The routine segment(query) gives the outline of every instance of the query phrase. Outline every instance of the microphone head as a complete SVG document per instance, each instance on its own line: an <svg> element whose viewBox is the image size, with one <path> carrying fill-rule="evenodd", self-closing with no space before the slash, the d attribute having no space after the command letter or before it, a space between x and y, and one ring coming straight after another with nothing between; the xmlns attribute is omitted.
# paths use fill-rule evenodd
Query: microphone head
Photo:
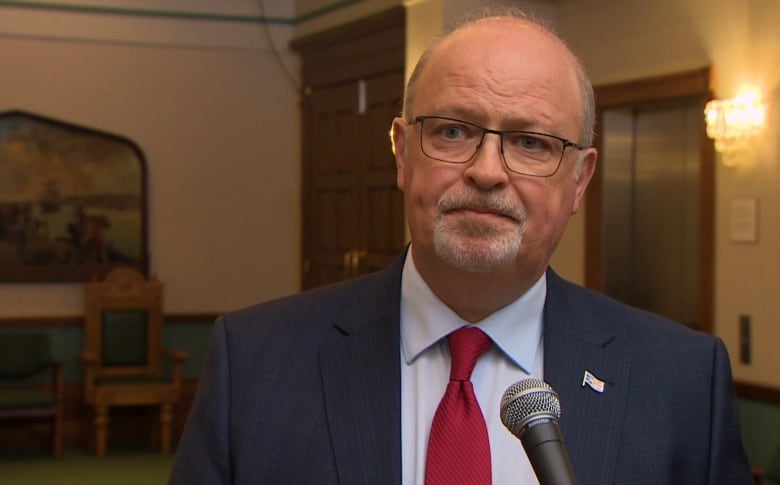
<svg viewBox="0 0 780 485"><path fill-rule="evenodd" d="M561 414L560 400L556 392L545 382L536 378L528 378L519 381L510 386L503 395L500 406L500 417L503 424L519 439L529 425L536 420L557 421Z"/></svg>

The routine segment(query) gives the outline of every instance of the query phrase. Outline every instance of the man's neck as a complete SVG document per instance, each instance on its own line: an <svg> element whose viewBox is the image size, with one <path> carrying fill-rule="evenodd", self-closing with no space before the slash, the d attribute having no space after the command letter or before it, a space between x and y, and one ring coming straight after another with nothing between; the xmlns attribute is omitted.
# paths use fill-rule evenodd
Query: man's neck
<svg viewBox="0 0 780 485"><path fill-rule="evenodd" d="M455 312L458 316L471 323L477 323L496 311L513 302L525 294L543 274L547 267L535 268L531 271L522 271L523 266L519 261L502 271L485 273L468 272L455 267L443 261L434 254L426 254L416 249L413 244L412 255L415 266L423 279L437 297Z"/></svg>

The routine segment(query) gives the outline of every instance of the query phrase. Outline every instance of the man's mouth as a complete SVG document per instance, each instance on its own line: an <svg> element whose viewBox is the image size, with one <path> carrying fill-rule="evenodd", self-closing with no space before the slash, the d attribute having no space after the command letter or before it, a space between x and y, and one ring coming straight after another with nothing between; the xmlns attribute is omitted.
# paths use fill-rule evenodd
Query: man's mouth
<svg viewBox="0 0 780 485"><path fill-rule="evenodd" d="M493 217L509 219L516 222L521 222L520 218L504 210L497 210L492 208L480 207L470 207L462 207L449 209L443 212L443 214L460 213L468 215L472 213L476 217Z"/></svg>

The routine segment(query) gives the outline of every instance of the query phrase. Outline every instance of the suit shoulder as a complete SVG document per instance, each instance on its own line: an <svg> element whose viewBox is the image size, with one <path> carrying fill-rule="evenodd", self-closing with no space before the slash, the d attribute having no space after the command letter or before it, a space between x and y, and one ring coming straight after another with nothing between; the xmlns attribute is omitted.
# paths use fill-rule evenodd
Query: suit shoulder
<svg viewBox="0 0 780 485"><path fill-rule="evenodd" d="M227 329L236 331L244 327L261 327L276 331L290 331L296 329L303 331L312 331L330 322L347 319L382 308L387 308L393 301L396 307L400 297L400 280L396 281L393 271L385 270L341 282L335 283L270 300L227 313L220 318Z"/></svg>
<svg viewBox="0 0 780 485"><path fill-rule="evenodd" d="M710 348L717 338L660 315L624 303L602 293L588 289L562 279L553 273L551 278L548 273L548 297L555 300L554 305L561 305L568 314L587 316L591 324L604 333L613 332L617 335L622 335L638 344L662 341L669 342L677 341L688 344L702 344Z"/></svg>

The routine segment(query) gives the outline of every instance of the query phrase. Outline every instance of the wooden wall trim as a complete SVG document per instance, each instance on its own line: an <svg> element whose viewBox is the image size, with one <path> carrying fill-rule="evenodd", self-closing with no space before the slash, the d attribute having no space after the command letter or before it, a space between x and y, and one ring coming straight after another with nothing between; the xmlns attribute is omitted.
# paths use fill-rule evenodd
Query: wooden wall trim
<svg viewBox="0 0 780 485"><path fill-rule="evenodd" d="M197 323L210 324L214 322L214 320L222 313L173 313L171 314L164 314L164 320L165 324Z"/></svg>
<svg viewBox="0 0 780 485"><path fill-rule="evenodd" d="M0 328L9 327L23 327L27 328L44 327L59 327L84 326L84 316L35 316L33 317L0 317ZM187 323L210 324L219 316L219 313L173 313L164 315L164 320L165 324L178 324Z"/></svg>
<svg viewBox="0 0 780 485"><path fill-rule="evenodd" d="M7 327L57 327L80 326L84 325L84 316L48 316L46 317L4 317L0 318L0 328Z"/></svg>
<svg viewBox="0 0 780 485"><path fill-rule="evenodd" d="M633 81L594 86L597 103L600 109L620 106L626 104L635 104L662 99L659 94L665 99L694 96L700 95L711 91L711 70L709 66L701 68L669 75L651 77Z"/></svg>
<svg viewBox="0 0 780 485"><path fill-rule="evenodd" d="M780 405L780 389L742 381L735 381L735 387L737 395L742 398L751 399Z"/></svg>

